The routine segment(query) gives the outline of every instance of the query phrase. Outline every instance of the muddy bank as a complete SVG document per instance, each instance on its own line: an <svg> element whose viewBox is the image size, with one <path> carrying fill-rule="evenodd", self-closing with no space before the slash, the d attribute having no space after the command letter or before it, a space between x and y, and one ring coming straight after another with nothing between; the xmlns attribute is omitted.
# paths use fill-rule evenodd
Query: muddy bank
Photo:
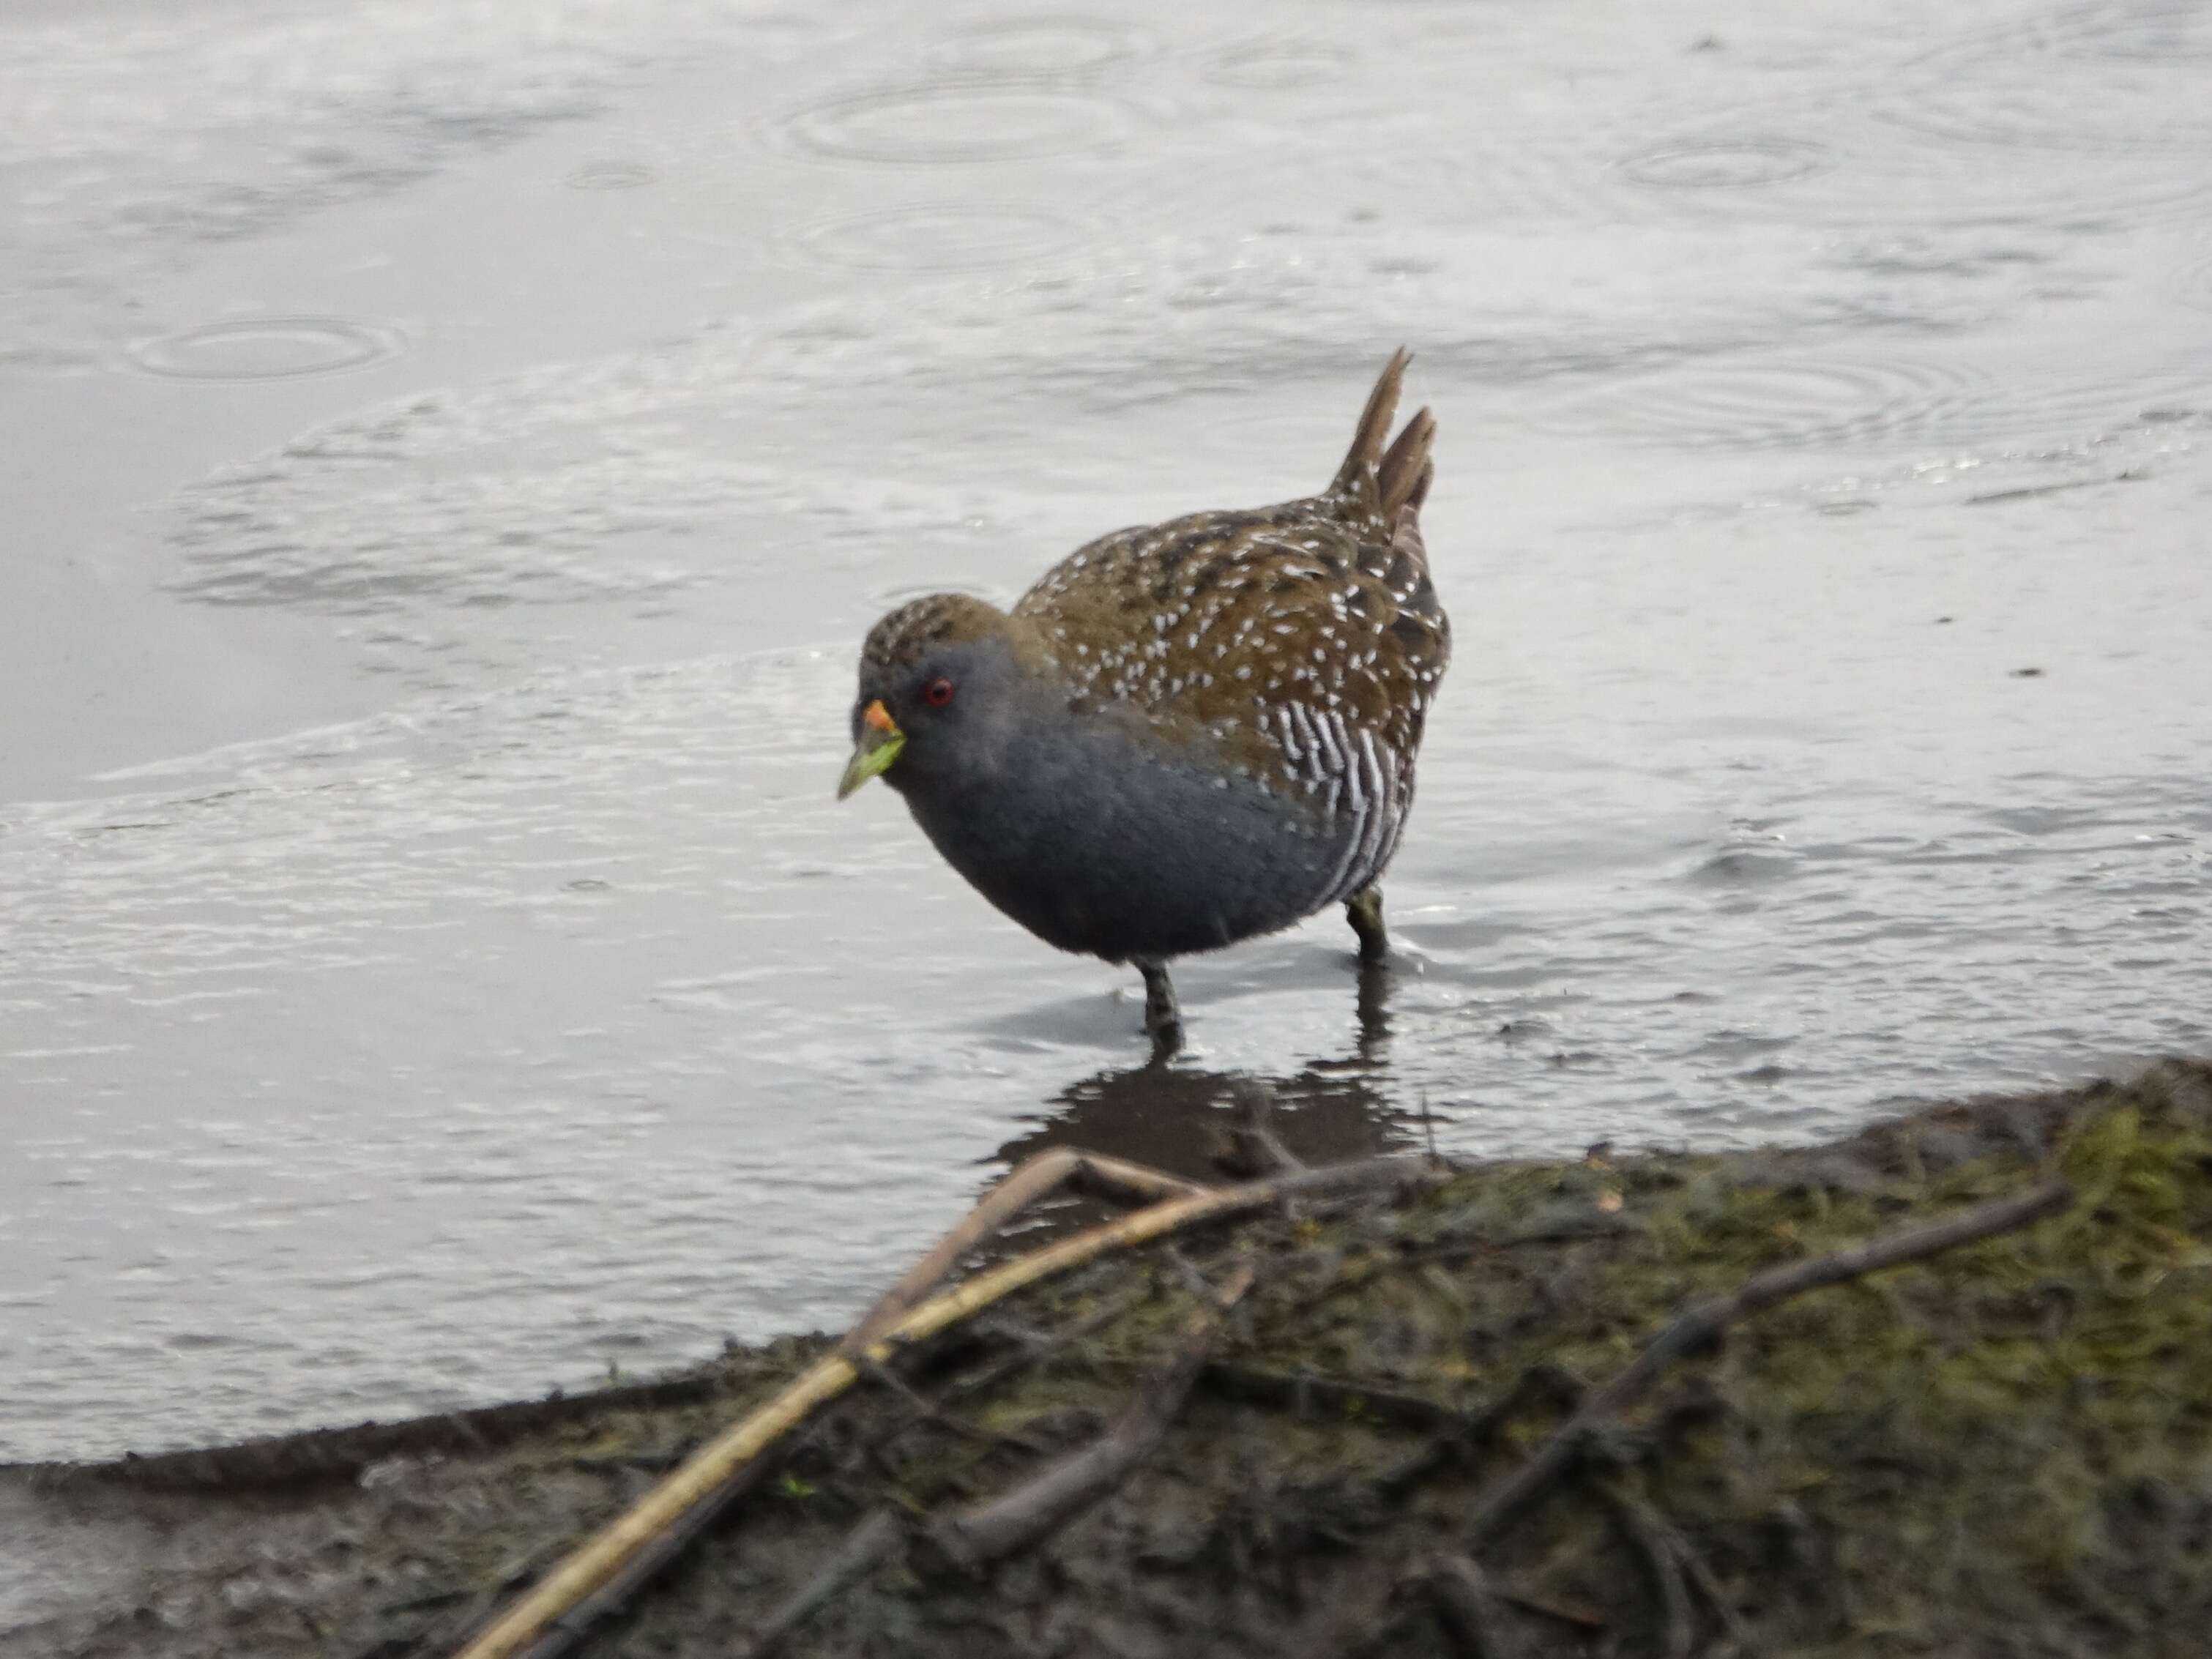
<svg viewBox="0 0 2212 1659"><path fill-rule="evenodd" d="M1935 1109L1813 1150L1489 1165L1348 1197L1313 1198L1101 1260L1025 1291L876 1371L782 1447L765 1476L671 1570L582 1642L592 1653L733 1653L855 1540L876 1561L790 1632L790 1654L1687 1654L1691 1652L2112 1654L2194 1652L2212 1593L2212 1066L2170 1061L2130 1084ZM701 1373L589 1395L118 1464L0 1470L0 1553L22 1582L0 1654L114 1656L326 1652L392 1659L445 1652L696 1445L821 1356L824 1339L737 1352ZM2043 1218L1870 1276L1841 1265L1832 1284L1757 1311L1653 1370L1650 1386L1565 1442L1556 1435L1686 1308L1737 1294L1763 1274L2035 1192L2062 1180L2069 1195ZM1056 1530L1035 1511L1037 1477L1110 1446L1164 1404L1164 1437ZM995 1561L969 1549L980 1517L1015 1528Z"/></svg>

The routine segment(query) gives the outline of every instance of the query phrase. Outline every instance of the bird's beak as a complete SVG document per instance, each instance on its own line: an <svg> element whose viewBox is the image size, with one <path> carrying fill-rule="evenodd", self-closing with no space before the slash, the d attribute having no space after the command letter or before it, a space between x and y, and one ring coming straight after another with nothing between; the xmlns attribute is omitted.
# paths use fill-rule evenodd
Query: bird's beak
<svg viewBox="0 0 2212 1659"><path fill-rule="evenodd" d="M879 699L870 702L862 713L860 738L837 787L837 798L842 801L870 779L887 770L902 750L905 738Z"/></svg>

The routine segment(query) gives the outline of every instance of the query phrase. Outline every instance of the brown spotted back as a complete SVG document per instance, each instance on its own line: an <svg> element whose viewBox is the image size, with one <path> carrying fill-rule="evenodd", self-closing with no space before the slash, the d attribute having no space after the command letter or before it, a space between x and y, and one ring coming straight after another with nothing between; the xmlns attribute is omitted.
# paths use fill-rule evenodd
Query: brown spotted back
<svg viewBox="0 0 2212 1659"><path fill-rule="evenodd" d="M1334 823L1359 824L1346 878L1370 878L1386 861L1413 793L1414 763L1427 711L1449 659L1449 627L1429 574L1417 518L1433 471L1428 456L1435 424L1425 409L1384 448L1407 358L1399 352L1377 382L1344 465L1325 494L1254 510L1208 512L1114 533L1087 544L1047 574L1012 607L1056 669L1085 701L1140 711L1170 739L1209 732L1240 769L1310 802Z"/></svg>

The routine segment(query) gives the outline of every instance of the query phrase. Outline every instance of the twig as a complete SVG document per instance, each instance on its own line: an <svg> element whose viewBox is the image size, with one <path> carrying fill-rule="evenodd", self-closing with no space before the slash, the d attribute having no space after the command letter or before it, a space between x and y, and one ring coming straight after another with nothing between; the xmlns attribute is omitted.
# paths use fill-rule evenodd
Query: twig
<svg viewBox="0 0 2212 1659"><path fill-rule="evenodd" d="M1690 1659L1696 1637L1695 1618L1674 1539L1650 1506L1615 1482L1604 1482L1599 1488L1623 1534L1635 1547L1650 1578L1663 1616L1665 1659Z"/></svg>
<svg viewBox="0 0 2212 1659"><path fill-rule="evenodd" d="M1704 1559L1686 1536L1658 1508L1618 1482L1607 1482L1601 1489L1640 1548L1648 1554L1657 1549L1668 1555L1683 1583L1702 1597L1741 1654L1755 1652L1757 1643L1747 1622L1734 1606Z"/></svg>
<svg viewBox="0 0 2212 1659"><path fill-rule="evenodd" d="M927 1425L970 1443L1023 1452L1031 1455L1041 1455L1046 1449L1027 1437L1000 1431L987 1430L968 1423L951 1414L939 1403L924 1396L884 1364L863 1354L859 1364L863 1375L905 1402L913 1414L906 1426Z"/></svg>
<svg viewBox="0 0 2212 1659"><path fill-rule="evenodd" d="M1070 1150L1073 1164L1066 1182L1073 1189L1125 1207L1136 1207L1145 1204L1210 1190L1208 1184L1192 1181L1152 1167L1092 1152Z"/></svg>
<svg viewBox="0 0 2212 1659"><path fill-rule="evenodd" d="M623 1478L638 1474L659 1474L672 1468L679 1460L679 1454L671 1451L653 1454L644 1453L615 1455L585 1455L570 1457L568 1466L580 1472Z"/></svg>
<svg viewBox="0 0 2212 1659"><path fill-rule="evenodd" d="M756 1475L764 1454L820 1407L844 1392L860 1373L851 1358L834 1352L816 1362L767 1402L712 1439L566 1559L459 1650L456 1659L506 1659L526 1650L536 1659L564 1651L576 1632L570 1616L586 1599L614 1583L631 1589L641 1580L625 1571L642 1555L651 1558L655 1570L674 1553L654 1549L655 1542L673 1528L695 1534L690 1518L704 1506L726 1504L726 1490ZM892 1323L866 1352L880 1361L899 1346L939 1334L1021 1288L1088 1262L1114 1249L1133 1246L1202 1224L1243 1215L1292 1197L1414 1184L1442 1177L1413 1158L1385 1158L1299 1171L1263 1181L1200 1190L1164 1201L998 1266L910 1310Z"/></svg>
<svg viewBox="0 0 2212 1659"><path fill-rule="evenodd" d="M1778 1304L1809 1291L1937 1255L1960 1246L2027 1225L2062 1207L2072 1198L2069 1183L2056 1181L1925 1224L1756 1274L1730 1295L1695 1304L1665 1327L1626 1368L1591 1396L1526 1461L1480 1498L1468 1523L1469 1540L1479 1547L1503 1523L1559 1477L1577 1456L1591 1431L1640 1396L1676 1360L1711 1344L1730 1326Z"/></svg>
<svg viewBox="0 0 2212 1659"><path fill-rule="evenodd" d="M1370 1415L1378 1420L1411 1428L1465 1432L1476 1420L1468 1414L1425 1396L1355 1378L1273 1370L1219 1360L1207 1362L1200 1376L1209 1389L1231 1398L1309 1414L1316 1408L1341 1413Z"/></svg>
<svg viewBox="0 0 2212 1659"><path fill-rule="evenodd" d="M1512 1631L1501 1597L1474 1561L1462 1555L1444 1555L1431 1559L1422 1583L1455 1650L1471 1659L1519 1659L1524 1647Z"/></svg>
<svg viewBox="0 0 2212 1659"><path fill-rule="evenodd" d="M906 1312L948 1279L963 1258L998 1235L1012 1218L1065 1186L1074 1185L1124 1204L1138 1204L1188 1195L1204 1189L1194 1183L1138 1164L1060 1146L1042 1152L1023 1161L991 1188L869 1311L840 1344L840 1352L848 1355L862 1352Z"/></svg>
<svg viewBox="0 0 2212 1659"><path fill-rule="evenodd" d="M1739 1655L1748 1658L1759 1651L1759 1644L1746 1619L1729 1599L1704 1559L1680 1534L1658 1516L1661 1524L1674 1540L1679 1563L1686 1577L1719 1620Z"/></svg>
<svg viewBox="0 0 2212 1659"><path fill-rule="evenodd" d="M1395 1656L1407 1650L1416 1629L1425 1620L1406 1603L1401 1583L1370 1572L1363 1577L1355 1572L1352 1583L1343 1585L1309 1625L1293 1652L1297 1659L1364 1659L1370 1655Z"/></svg>
<svg viewBox="0 0 2212 1659"><path fill-rule="evenodd" d="M689 1510L605 1583L556 1620L551 1629L526 1650L526 1659L556 1659L600 1620L620 1612L630 1597L686 1551L735 1501L754 1487L772 1466L766 1455ZM901 1426L907 1429L928 1422L972 1442L1007 1445L1034 1452L1039 1449L1019 1437L994 1434L964 1424L915 1391L879 1360L863 1353L856 1367L861 1376L878 1382L908 1401L915 1413ZM664 1470L677 1462L672 1457L659 1466Z"/></svg>
<svg viewBox="0 0 2212 1659"><path fill-rule="evenodd" d="M549 1616L541 1630L519 1649L523 1659L559 1659L603 1620L618 1613L639 1589L673 1563L732 1505L752 1491L774 1468L778 1447L770 1447L673 1516L659 1532L643 1541L615 1571ZM552 1572L516 1601L517 1608L528 1605L556 1575ZM677 1477L669 1475L632 1505L631 1514ZM480 1628L461 1653L465 1656L497 1626ZM576 1558L573 1553L555 1571L563 1571Z"/></svg>
<svg viewBox="0 0 2212 1659"><path fill-rule="evenodd" d="M2064 1206L2073 1196L2068 1182L2056 1181L1923 1224L1755 1275L1732 1294L1694 1305L1664 1328L1625 1369L1574 1411L1565 1424L1511 1474L1480 1496L1468 1525L1468 1542L1476 1548L1573 1464L1593 1431L1639 1396L1674 1360L1714 1341L1730 1325L1794 1296L1909 1262L2030 1224ZM1387 1597L1354 1593L1338 1599L1295 1650L1316 1659L1345 1653L1388 1651L1407 1634L1405 1615L1393 1613Z"/></svg>
<svg viewBox="0 0 2212 1659"><path fill-rule="evenodd" d="M1547 1364L1528 1366L1505 1391L1472 1410L1444 1413L1436 1419L1437 1431L1409 1455L1359 1478L1347 1488L1348 1508L1356 1514L1382 1517L1401 1512L1409 1494L1448 1469L1469 1468L1474 1449L1493 1441L1501 1427L1541 1395L1558 1400L1572 1382L1565 1373ZM1416 1419L1442 1409L1418 1395L1395 1396L1404 1409L1403 1424L1421 1427ZM1273 1382L1279 1377L1293 1388L1303 1380L1294 1375L1251 1370L1244 1375ZM1521 1604L1565 1617L1568 1623L1590 1622L1601 1628L1605 1621L1601 1616L1589 1622L1523 1600ZM1496 1592L1509 1600L1517 1600L1510 1586L1497 1583ZM1255 1389L1243 1398L1262 1399L1262 1390Z"/></svg>
<svg viewBox="0 0 2212 1659"><path fill-rule="evenodd" d="M1435 1264L1458 1265L1474 1258L1544 1245L1566 1245L1633 1235L1640 1231L1635 1222L1595 1212L1587 1221L1565 1221L1502 1236L1456 1235L1400 1249L1393 1259L1378 1266L1377 1272Z"/></svg>
<svg viewBox="0 0 2212 1659"><path fill-rule="evenodd" d="M1226 1133L1227 1150L1215 1162L1233 1175L1246 1177L1272 1175L1306 1167L1274 1133L1272 1126L1273 1100L1271 1090L1257 1080L1247 1079L1233 1085L1231 1121Z"/></svg>
<svg viewBox="0 0 2212 1659"><path fill-rule="evenodd" d="M1149 1373L1121 1416L1099 1442L1055 1462L1012 1492L963 1513L944 1517L928 1530L939 1552L971 1571L1045 1538L1098 1497L1113 1489L1158 1442L1188 1392L1199 1365L1219 1334L1222 1314L1249 1289L1255 1273L1249 1264L1240 1267L1211 1307L1193 1320L1171 1352ZM739 1659L765 1659L814 1614L901 1552L907 1530L890 1511L878 1510L857 1527L803 1586L758 1626L750 1643L738 1650Z"/></svg>
<svg viewBox="0 0 2212 1659"><path fill-rule="evenodd" d="M1455 1264L1480 1256L1502 1255L1510 1251L1545 1245L1577 1243L1632 1234L1638 1231L1633 1223L1599 1217L1592 1221L1553 1224L1502 1236L1460 1236L1419 1246L1401 1247L1376 1254L1353 1270L1331 1275L1278 1310L1278 1314L1302 1312L1344 1294L1361 1290L1379 1278L1431 1263ZM1448 1165L1432 1164L1433 1169L1448 1170Z"/></svg>
<svg viewBox="0 0 2212 1659"><path fill-rule="evenodd" d="M1149 1371L1127 1406L1103 1437L1061 1458L1012 1491L932 1524L928 1534L946 1556L973 1572L1044 1540L1097 1500L1118 1487L1164 1438L1221 1331L1223 1314L1248 1291L1255 1273L1249 1261L1237 1267L1212 1305L1193 1316L1168 1354Z"/></svg>
<svg viewBox="0 0 2212 1659"><path fill-rule="evenodd" d="M859 1524L803 1587L777 1607L756 1629L749 1643L737 1650L737 1659L766 1659L817 1612L897 1554L904 1540L904 1530L897 1516L890 1510L878 1509Z"/></svg>
<svg viewBox="0 0 2212 1659"><path fill-rule="evenodd" d="M1079 1342L1118 1320L1152 1296L1150 1290L1141 1293L1121 1297L1069 1328L1048 1344L1042 1340L1023 1342L1014 1352L978 1370L964 1373L942 1388L930 1406L939 1413L964 1399L989 1390L1026 1369L1042 1361L1055 1347ZM892 1424L862 1443L858 1450L864 1455L881 1455L906 1434L932 1420L927 1413L916 1413Z"/></svg>
<svg viewBox="0 0 2212 1659"><path fill-rule="evenodd" d="M1603 1631L1609 1622L1604 1615L1589 1607L1572 1605L1553 1598L1538 1595L1508 1583L1491 1579L1492 1593L1501 1601L1586 1632Z"/></svg>

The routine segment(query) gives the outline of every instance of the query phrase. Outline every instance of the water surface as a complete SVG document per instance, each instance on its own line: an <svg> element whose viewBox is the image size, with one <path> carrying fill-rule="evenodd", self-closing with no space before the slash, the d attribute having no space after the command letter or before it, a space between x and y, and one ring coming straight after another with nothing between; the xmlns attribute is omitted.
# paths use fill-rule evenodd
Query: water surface
<svg viewBox="0 0 2212 1659"><path fill-rule="evenodd" d="M1053 15L911 8L221 4L17 9L0 34L0 454L17 555L0 568L0 1458L90 1455L475 1402L696 1358L723 1340L844 1321L1012 1157L1068 1141L1198 1170L1231 1077L1273 1079L1293 1146L1336 1157L1424 1136L1470 1155L1815 1136L1905 1098L2066 1079L2212 1039L2201 987L2212 867L2212 8L1288 5L1260 25L1160 4ZM1401 960L1362 986L1337 917L1178 969L1192 1048L1149 1066L1132 975L1049 952L943 869L888 791L833 804L858 637L886 605L945 586L1007 599L1075 542L1126 522L1306 492L1333 471L1373 372L1401 340L1443 428L1428 534L1458 642L1389 892Z"/></svg>

